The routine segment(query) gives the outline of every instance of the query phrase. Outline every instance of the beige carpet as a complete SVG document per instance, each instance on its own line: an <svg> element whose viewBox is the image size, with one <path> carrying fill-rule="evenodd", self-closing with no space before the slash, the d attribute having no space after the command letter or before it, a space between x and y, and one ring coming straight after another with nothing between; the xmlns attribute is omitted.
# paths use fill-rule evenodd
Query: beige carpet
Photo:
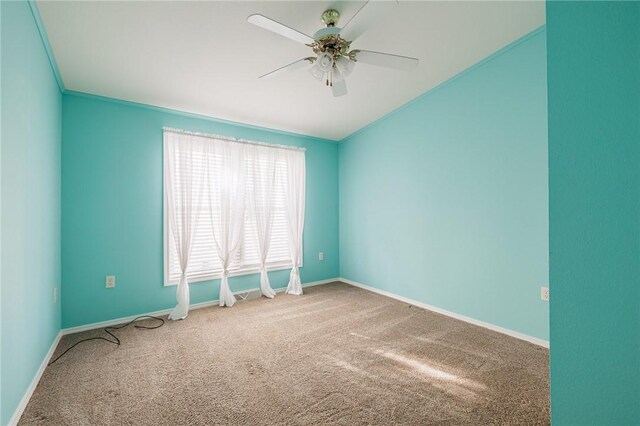
<svg viewBox="0 0 640 426"><path fill-rule="evenodd" d="M223 424L244 425L267 424L313 425L402 424L474 425L493 424L549 424L548 350L543 348L341 283L306 288L303 297L280 294L273 300L262 298L242 302L231 308L210 308L193 310L185 321L169 322L157 330L126 329L116 333L124 343L119 348L98 340L81 344L55 364L47 368L19 424L24 425L204 425ZM56 354L80 339L101 334L98 330L63 337Z"/></svg>

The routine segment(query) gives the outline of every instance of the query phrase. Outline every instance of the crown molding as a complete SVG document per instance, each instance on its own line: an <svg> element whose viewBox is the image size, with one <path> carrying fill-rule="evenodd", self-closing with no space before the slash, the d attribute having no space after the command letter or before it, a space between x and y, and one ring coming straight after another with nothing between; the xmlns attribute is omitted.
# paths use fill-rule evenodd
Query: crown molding
<svg viewBox="0 0 640 426"><path fill-rule="evenodd" d="M59 71L48 37L47 33L40 15L38 7L35 0L28 0L28 3L37 28L44 48L47 54L51 68L57 83L59 89L61 93L64 93L65 89L62 78Z"/></svg>

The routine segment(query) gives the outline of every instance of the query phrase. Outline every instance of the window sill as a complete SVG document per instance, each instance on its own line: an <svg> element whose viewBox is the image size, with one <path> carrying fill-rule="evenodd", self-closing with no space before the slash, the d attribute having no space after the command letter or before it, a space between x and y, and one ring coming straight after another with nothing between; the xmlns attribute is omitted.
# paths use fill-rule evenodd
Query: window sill
<svg viewBox="0 0 640 426"><path fill-rule="evenodd" d="M191 284L199 282L203 282L221 279L222 275L222 271L213 274L203 275L195 275L187 277L189 283ZM233 277L256 274L260 274L260 269L258 265L240 270L234 270L229 272L229 277ZM289 269L292 269L292 262L280 263L267 266L267 272L271 272ZM175 286L178 284L178 280L170 282L165 281L164 287ZM300 267L302 267L301 263Z"/></svg>

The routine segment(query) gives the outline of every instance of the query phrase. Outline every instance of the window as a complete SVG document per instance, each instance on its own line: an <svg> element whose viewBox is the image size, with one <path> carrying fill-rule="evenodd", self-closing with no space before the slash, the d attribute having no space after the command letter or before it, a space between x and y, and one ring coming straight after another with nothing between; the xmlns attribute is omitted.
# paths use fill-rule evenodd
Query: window
<svg viewBox="0 0 640 426"><path fill-rule="evenodd" d="M225 149L211 149L212 144L235 144L239 143L205 136L171 134L167 145L167 135L165 129L165 192L168 184L176 193L189 188L188 196L174 196L170 209L165 196L164 218L165 285L177 284L182 274L174 231L183 227L184 215L191 214L191 248L188 258L187 277L190 282L210 280L221 276L223 271L214 234L214 227L219 232L222 219L220 197L242 197L242 221L238 248L231 259L228 270L230 275L238 275L260 272L260 252L258 228L255 207L267 185L271 216L271 235L266 263L268 270L292 268L287 203L287 191L291 174L287 171L288 163L286 155L277 155L284 149L261 146L244 149L240 161L229 161ZM174 141L173 138L188 137L188 140ZM244 191L236 186L243 182ZM269 182L262 181L264 177L271 178ZM176 220L175 226L171 226L170 220ZM172 150L167 160L167 149Z"/></svg>

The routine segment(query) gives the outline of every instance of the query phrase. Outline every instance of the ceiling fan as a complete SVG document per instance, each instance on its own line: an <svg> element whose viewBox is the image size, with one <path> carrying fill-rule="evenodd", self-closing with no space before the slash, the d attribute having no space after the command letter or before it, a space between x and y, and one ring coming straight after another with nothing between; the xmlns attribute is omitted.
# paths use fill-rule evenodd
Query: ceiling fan
<svg viewBox="0 0 640 426"><path fill-rule="evenodd" d="M247 17L248 22L275 33L304 44L312 49L315 55L298 60L261 76L258 78L267 79L313 64L309 71L311 75L332 89L332 93L336 97L347 94L345 79L351 74L357 62L406 71L415 68L418 64L418 59L409 57L364 50L350 50L351 43L364 33L369 26L385 16L396 3L387 1L367 1L342 28L336 26L341 14L335 9L326 10L320 17L326 27L317 31L312 37L305 34L260 14L254 14Z"/></svg>

